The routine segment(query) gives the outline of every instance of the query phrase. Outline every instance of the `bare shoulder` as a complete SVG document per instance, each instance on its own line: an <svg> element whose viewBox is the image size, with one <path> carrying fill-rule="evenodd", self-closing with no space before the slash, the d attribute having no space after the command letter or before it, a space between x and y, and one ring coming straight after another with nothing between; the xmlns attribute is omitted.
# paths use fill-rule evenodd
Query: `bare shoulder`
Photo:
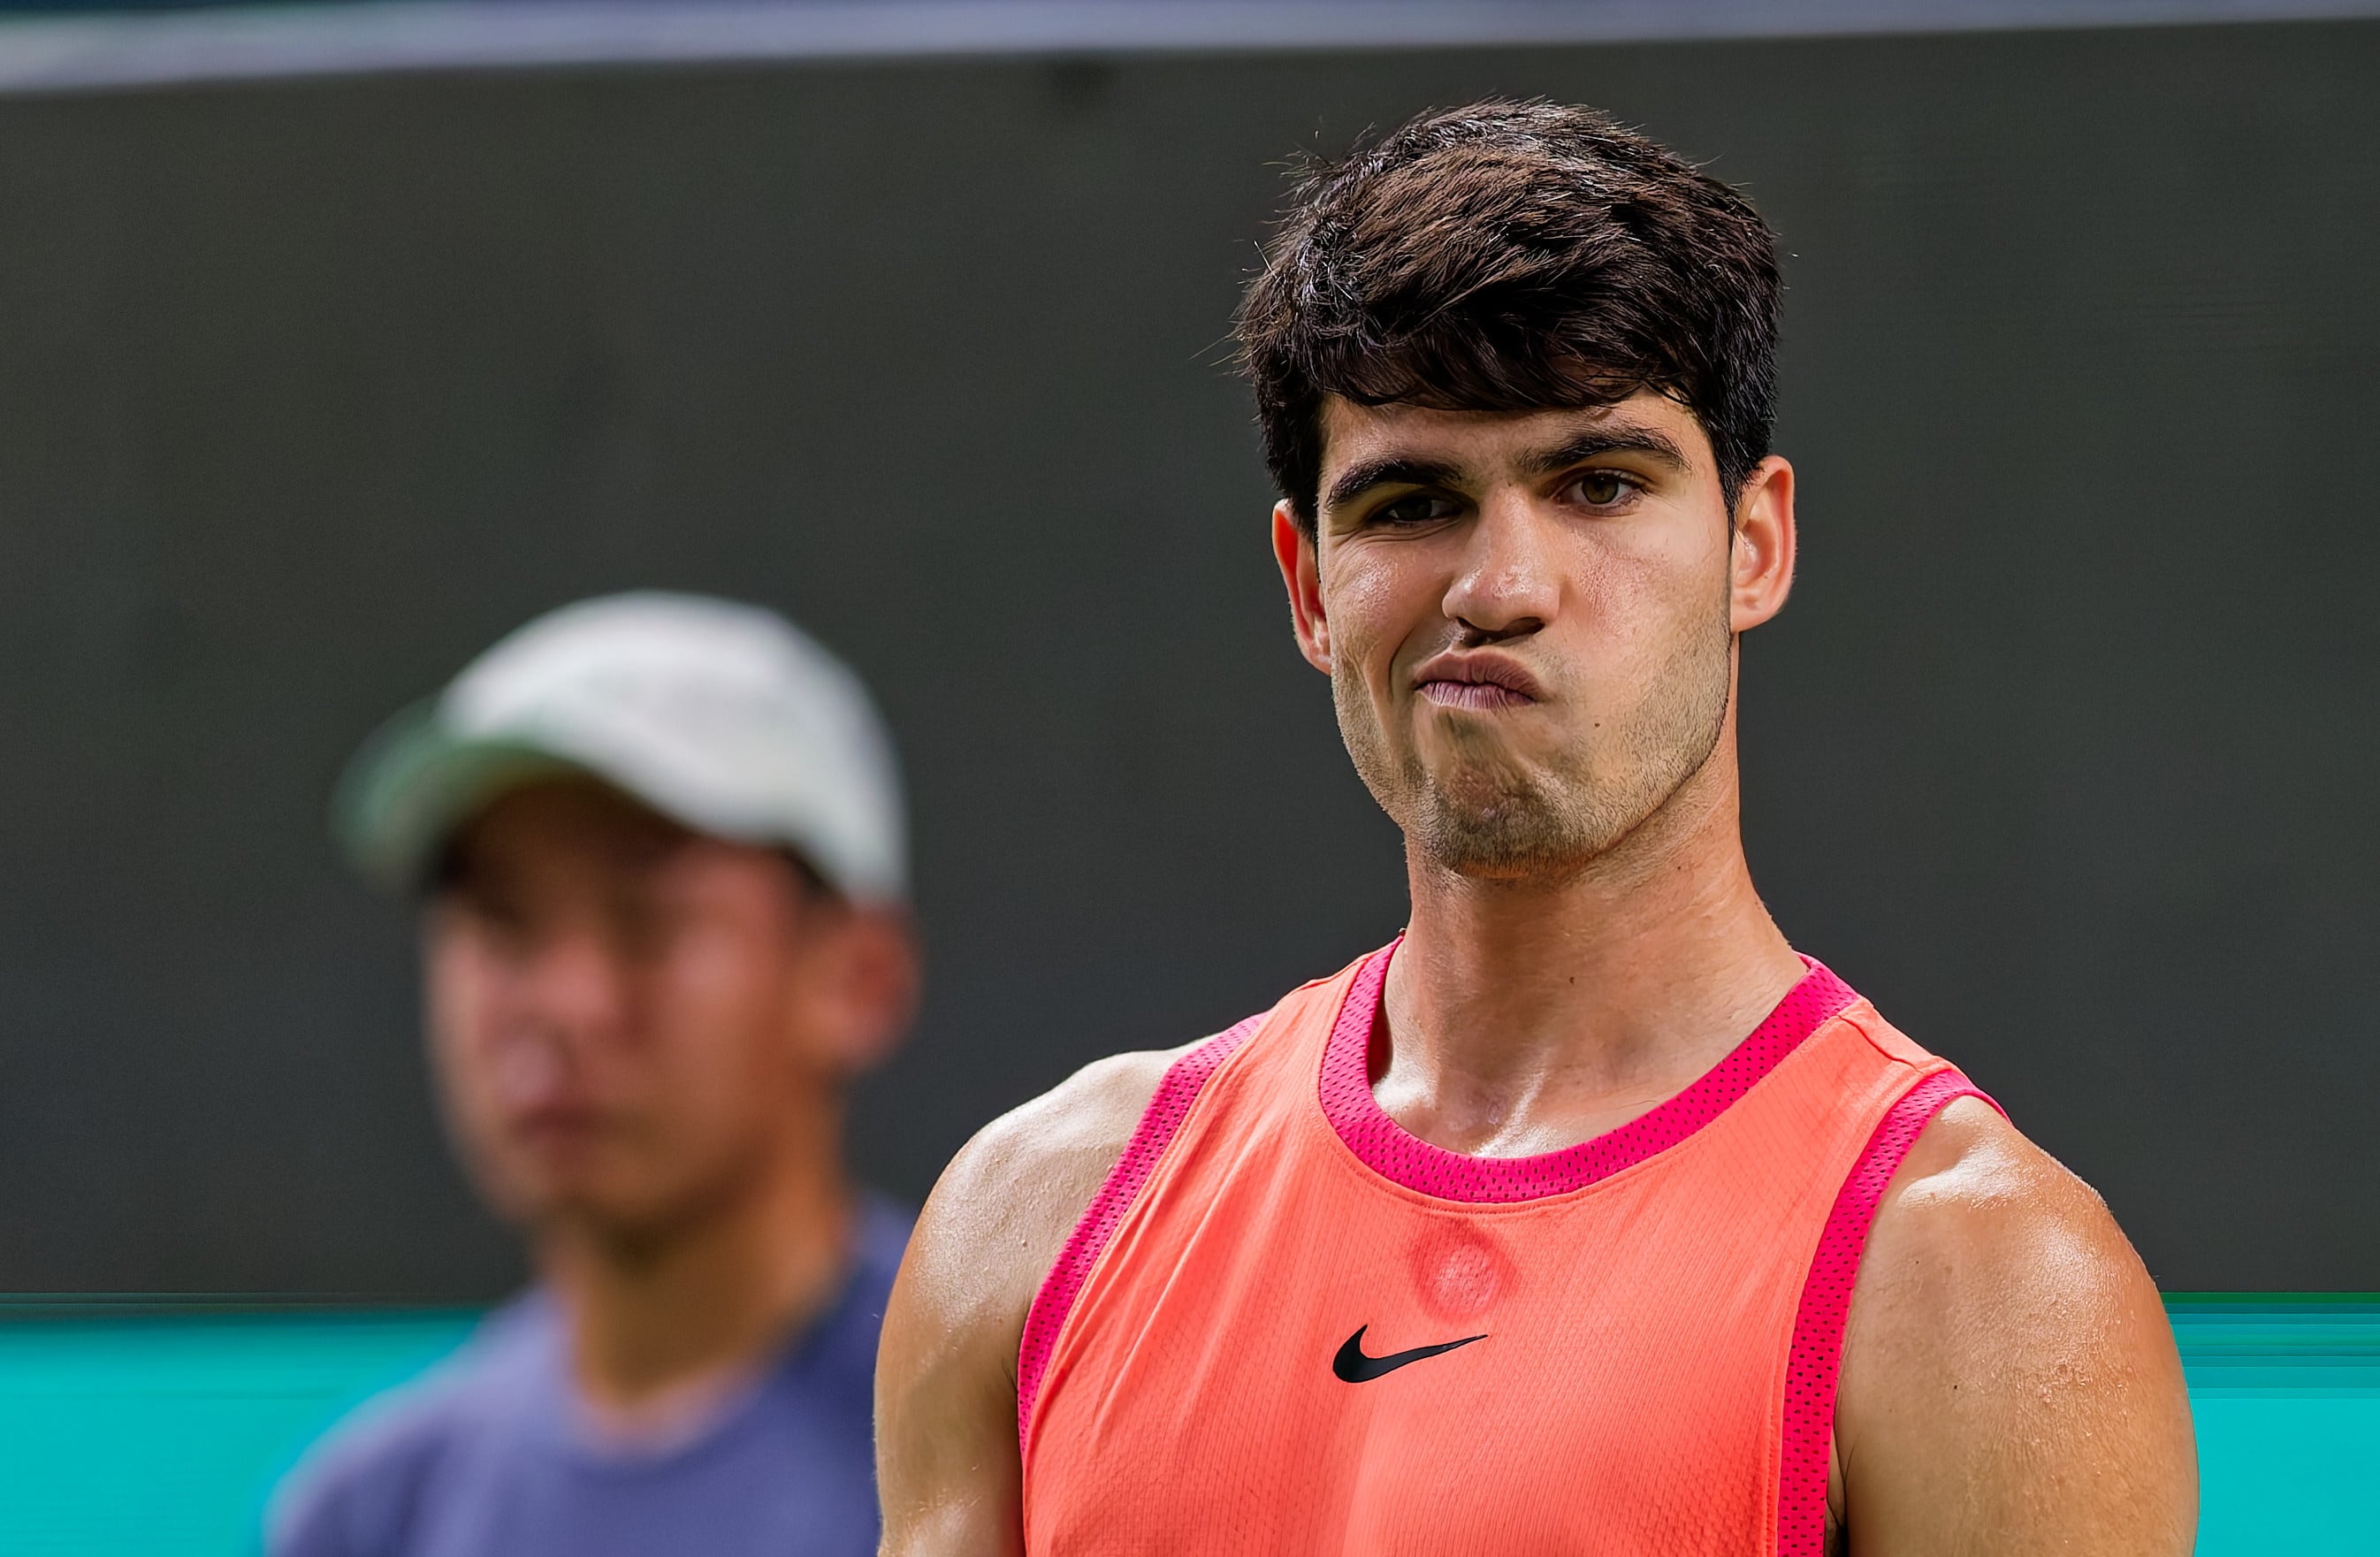
<svg viewBox="0 0 2380 1557"><path fill-rule="evenodd" d="M885 1313L876 1379L878 1478L887 1557L1021 1557L1021 1478L1016 1424L1016 1366L1024 1322L1039 1284L1127 1143L1171 1062L1181 1051L1125 1053L1090 1064L1058 1088L986 1125L952 1161L920 1215Z"/></svg>
<svg viewBox="0 0 2380 1557"><path fill-rule="evenodd" d="M1942 1110L1915 1141L1881 1198L1863 1270L1863 1293L1994 1271L1996 1280L2124 1281L2139 1271L2138 1262L2099 1195L1980 1100L1961 1097Z"/></svg>
<svg viewBox="0 0 2380 1557"><path fill-rule="evenodd" d="M1056 1088L986 1125L952 1160L929 1199L913 1236L902 1280L952 1320L1006 1324L1021 1332L1025 1311L1067 1237L1121 1155L1166 1071L1184 1049L1125 1052L1093 1062Z"/></svg>
<svg viewBox="0 0 2380 1557"><path fill-rule="evenodd" d="M1978 1099L1960 1099L1942 1111L1918 1139L1885 1193L1862 1261L1845 1339L1836 1430L1842 1498L1852 1551L2186 1553L2195 1525L2195 1461L2187 1397L2169 1325L2153 1282L2098 1194Z"/></svg>
<svg viewBox="0 0 2380 1557"><path fill-rule="evenodd" d="M2034 1344L2014 1349L2002 1343L2107 1343L2145 1328L2161 1347L2171 1349L2169 1328L2148 1274L2098 1194L1979 1099L1964 1098L1945 1107L1914 1143L1880 1200L1855 1289L1850 1340L1895 1339L1904 1327L1920 1340L1955 1312L1985 1323L1977 1338L1984 1345L2036 1356Z"/></svg>

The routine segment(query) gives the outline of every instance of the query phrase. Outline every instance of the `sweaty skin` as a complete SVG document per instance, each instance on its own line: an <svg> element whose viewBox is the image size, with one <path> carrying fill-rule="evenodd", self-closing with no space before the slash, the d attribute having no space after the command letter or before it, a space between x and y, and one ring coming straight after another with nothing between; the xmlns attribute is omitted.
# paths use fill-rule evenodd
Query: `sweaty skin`
<svg viewBox="0 0 2380 1557"><path fill-rule="evenodd" d="M1321 501L1312 533L1277 509L1273 534L1302 651L1331 677L1342 726L1359 772L1406 835L1413 914L1384 996L1389 1051L1374 1093L1404 1129L1448 1150L1505 1157L1551 1150L1611 1130L1681 1090L1726 1053L1800 976L1800 964L1751 889L1737 827L1734 639L1783 606L1793 561L1792 470L1773 456L1755 469L1730 514L1699 423L1667 398L1643 394L1609 409L1500 415L1329 405ZM1985 1106L1969 1099L1943 1110L1908 1155L1879 1205L1848 1319L1828 1488L1831 1548L1864 1557L2062 1553L2182 1557L2196 1527L2194 1450L2180 1364L2155 1286L2096 1195ZM1038 1285L1128 1138L1175 1051L1107 1058L985 1129L955 1158L926 1207L887 1316L878 1379L880 1481L892 1557L980 1557L1023 1551L1015 1390L1022 1325Z"/></svg>

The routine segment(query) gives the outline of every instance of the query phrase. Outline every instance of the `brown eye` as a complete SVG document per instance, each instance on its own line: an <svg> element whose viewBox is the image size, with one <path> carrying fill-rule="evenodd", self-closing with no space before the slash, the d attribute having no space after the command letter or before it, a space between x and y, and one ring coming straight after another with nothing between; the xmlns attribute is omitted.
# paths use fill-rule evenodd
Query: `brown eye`
<svg viewBox="0 0 2380 1557"><path fill-rule="evenodd" d="M1392 526L1422 524L1450 517L1458 511L1458 505L1444 496L1427 493L1416 493L1397 499L1374 511L1369 522Z"/></svg>
<svg viewBox="0 0 2380 1557"><path fill-rule="evenodd" d="M1632 483L1619 473L1608 470L1596 470L1584 473L1573 482L1573 489L1582 502L1590 506L1598 507L1610 506L1621 501L1632 489Z"/></svg>
<svg viewBox="0 0 2380 1557"><path fill-rule="evenodd" d="M533 935L530 917L519 905L508 899L486 894L458 895L451 908L455 919L490 945L501 949L516 949L527 944Z"/></svg>

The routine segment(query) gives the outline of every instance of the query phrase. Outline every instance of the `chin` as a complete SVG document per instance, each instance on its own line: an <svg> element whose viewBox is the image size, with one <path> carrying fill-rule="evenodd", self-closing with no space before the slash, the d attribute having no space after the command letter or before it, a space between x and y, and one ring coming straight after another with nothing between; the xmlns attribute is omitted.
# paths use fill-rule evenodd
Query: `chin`
<svg viewBox="0 0 2380 1557"><path fill-rule="evenodd" d="M1434 794L1420 809L1414 833L1425 854L1457 874L1491 879L1524 879L1560 872L1579 863L1580 842L1558 816L1538 805L1503 802L1484 806L1463 804L1456 797Z"/></svg>
<svg viewBox="0 0 2380 1557"><path fill-rule="evenodd" d="M1549 837L1532 830L1441 825L1428 830L1421 839L1424 854L1456 875L1484 881L1526 882L1556 879L1574 873L1593 859L1594 850L1576 847L1568 840Z"/></svg>
<svg viewBox="0 0 2380 1557"><path fill-rule="evenodd" d="M623 1250L661 1241L684 1222L683 1216L639 1198L579 1191L555 1194L541 1199L534 1211L518 1219L523 1226L539 1232L569 1231L592 1236L599 1242Z"/></svg>
<svg viewBox="0 0 2380 1557"><path fill-rule="evenodd" d="M1536 782L1512 768L1472 765L1419 786L1409 829L1427 856L1457 874L1486 880L1527 881L1563 877L1588 866L1628 830L1590 797L1566 792L1559 785Z"/></svg>
<svg viewBox="0 0 2380 1557"><path fill-rule="evenodd" d="M610 1212L604 1197L582 1184L542 1177L522 1177L489 1198L510 1221L532 1227L603 1218Z"/></svg>
<svg viewBox="0 0 2380 1557"><path fill-rule="evenodd" d="M558 1223L607 1224L638 1217L640 1201L650 1198L624 1182L616 1168L580 1157L566 1162L540 1160L511 1163L498 1175L502 1183L491 1190L490 1199L514 1220L532 1226Z"/></svg>
<svg viewBox="0 0 2380 1557"><path fill-rule="evenodd" d="M1561 810L1548 786L1523 765L1500 752L1484 760L1480 752L1468 752L1449 760L1417 764L1415 788L1419 811L1436 818L1447 829L1488 838L1508 833L1541 832Z"/></svg>

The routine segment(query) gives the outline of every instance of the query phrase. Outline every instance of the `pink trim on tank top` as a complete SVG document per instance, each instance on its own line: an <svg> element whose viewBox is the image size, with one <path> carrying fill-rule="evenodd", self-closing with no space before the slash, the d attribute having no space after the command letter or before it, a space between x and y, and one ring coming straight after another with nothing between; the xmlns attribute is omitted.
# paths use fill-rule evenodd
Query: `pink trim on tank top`
<svg viewBox="0 0 2380 1557"><path fill-rule="evenodd" d="M1779 1490L1779 1557L1822 1557L1829 1457L1845 1320L1861 1259L1884 1190L1924 1130L1947 1104L1971 1095L1999 1107L1954 1068L1932 1072L1913 1084L1888 1111L1840 1191L1824 1229L1799 1307L1787 1371Z"/></svg>
<svg viewBox="0 0 2380 1557"><path fill-rule="evenodd" d="M1035 1401L1057 1339L1087 1277L1209 1077L1260 1026L1266 1014L1258 1014L1204 1041L1174 1061L1167 1069L1123 1152L1071 1234L1029 1308L1019 1351L1017 1413L1020 1454L1026 1445Z"/></svg>
<svg viewBox="0 0 2380 1557"><path fill-rule="evenodd" d="M1556 1151L1512 1159L1472 1156L1439 1148L1407 1132L1382 1109L1372 1090L1370 1055L1387 969L1400 941L1369 957L1354 980L1326 1045L1318 1080L1323 1113L1342 1142L1367 1167L1396 1184L1442 1199L1476 1203L1512 1203L1575 1191L1687 1139L1736 1101L1815 1031L1858 1000L1856 993L1815 960L1803 957L1807 974L1732 1052L1686 1089L1636 1119L1598 1137Z"/></svg>

